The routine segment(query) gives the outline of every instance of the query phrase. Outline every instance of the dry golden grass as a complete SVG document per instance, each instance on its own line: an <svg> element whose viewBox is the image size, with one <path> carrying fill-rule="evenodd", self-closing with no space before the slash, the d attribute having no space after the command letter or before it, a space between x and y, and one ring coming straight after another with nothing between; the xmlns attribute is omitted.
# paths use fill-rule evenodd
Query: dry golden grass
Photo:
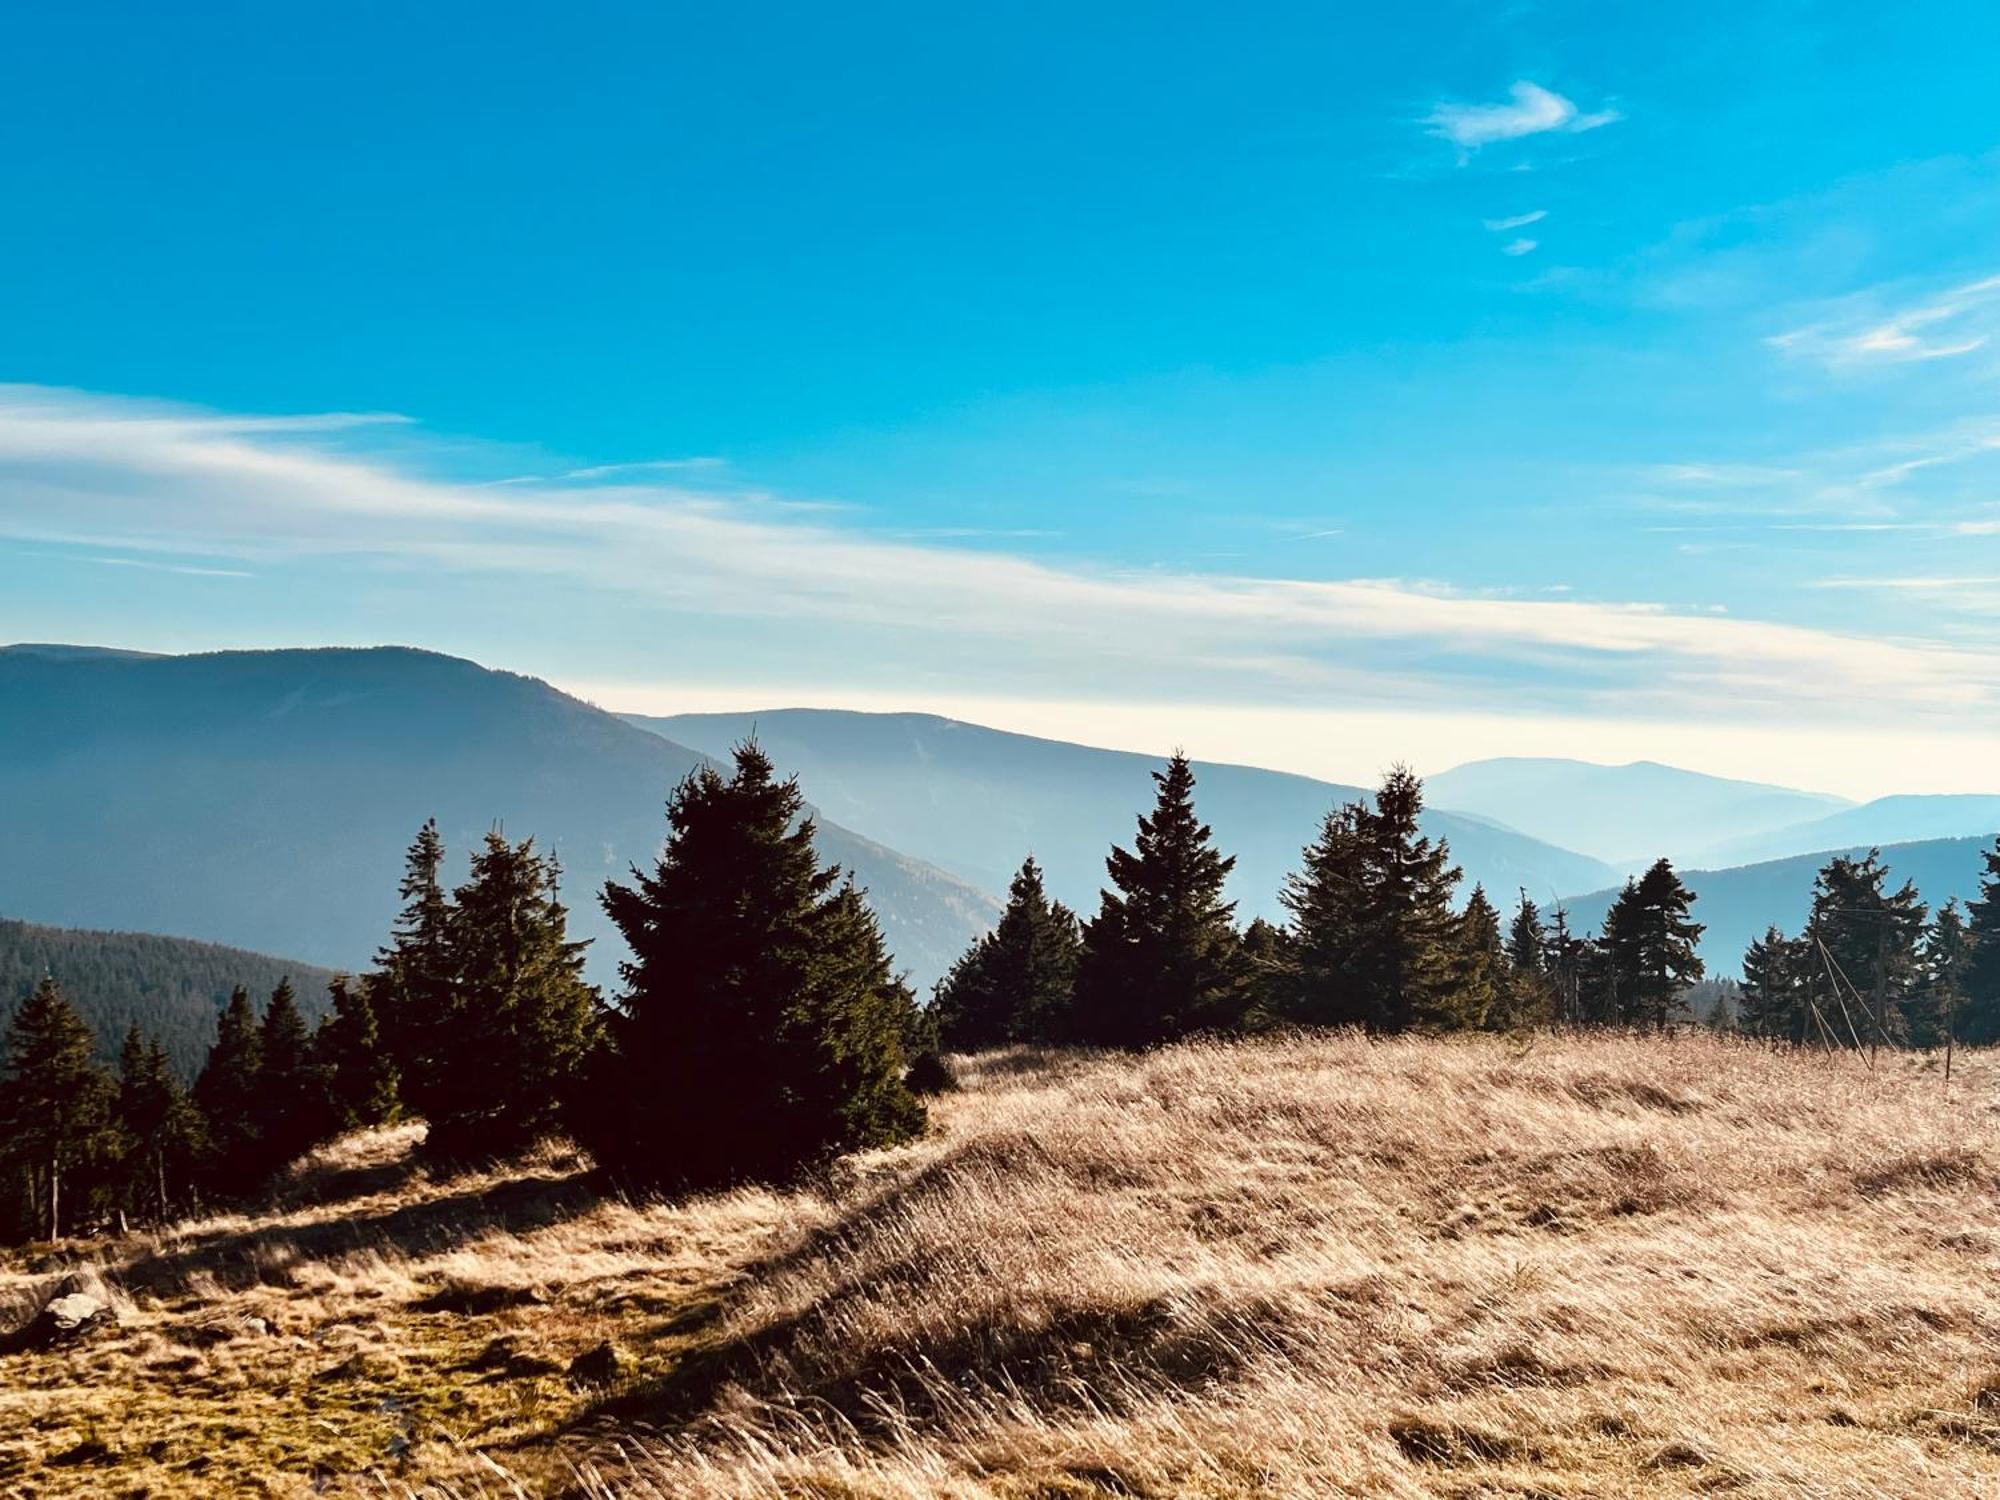
<svg viewBox="0 0 2000 1500"><path fill-rule="evenodd" d="M971 1059L924 1143L860 1159L817 1189L646 1206L597 1201L560 1158L482 1177L430 1183L408 1166L408 1136L362 1137L317 1164L272 1213L116 1247L104 1267L134 1303L117 1335L72 1354L0 1360L0 1493L305 1494L314 1482L381 1493L649 1496L2000 1496L1999 1055L1964 1057L1947 1095L1935 1059L1793 1056L1689 1036L1386 1042L1349 1037L1178 1048L1139 1058L1007 1053ZM572 1387L560 1366L607 1335L632 1351L634 1366L611 1390ZM210 1343L198 1330L256 1316L273 1331ZM0 1297L26 1301L19 1272Z"/></svg>

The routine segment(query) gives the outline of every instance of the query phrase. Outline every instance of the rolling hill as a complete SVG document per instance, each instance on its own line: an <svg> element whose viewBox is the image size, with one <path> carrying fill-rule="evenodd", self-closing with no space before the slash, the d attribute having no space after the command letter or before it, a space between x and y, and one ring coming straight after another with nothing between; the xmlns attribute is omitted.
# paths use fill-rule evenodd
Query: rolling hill
<svg viewBox="0 0 2000 1500"><path fill-rule="evenodd" d="M181 1077L191 1080L214 1040L216 1017L234 987L241 985L261 1000L289 977L309 1023L316 1023L327 1007L326 986L333 974L314 966L219 945L150 934L66 929L0 919L0 1028L45 975L53 976L97 1035L101 1059L112 1062L129 1026L136 1022L143 1032L159 1037Z"/></svg>
<svg viewBox="0 0 2000 1500"><path fill-rule="evenodd" d="M1872 845L1861 845L1724 869L1681 871L1684 882L1698 894L1693 916L1706 926L1700 950L1711 977L1739 976L1746 945L1773 924L1792 934L1803 928L1816 873L1835 854L1864 856ZM1967 901L1978 895L1983 851L1993 846L1990 837L1922 841L1881 847L1894 886L1911 879L1932 909L1952 899ZM1609 889L1566 901L1573 927L1580 932L1596 932L1618 891Z"/></svg>
<svg viewBox="0 0 2000 1500"><path fill-rule="evenodd" d="M1709 845L1834 814L1853 805L1843 798L1758 783L1725 779L1649 761L1613 766L1554 758L1503 758L1471 762L1430 777L1427 783L1435 805L1486 816L1531 835L1590 855L1624 869L1641 867L1663 854L1685 863Z"/></svg>
<svg viewBox="0 0 2000 1500"><path fill-rule="evenodd" d="M713 755L752 734L779 763L798 771L807 794L833 818L992 891L1001 891L1024 855L1032 851L1047 870L1051 892L1086 914L1095 910L1110 843L1130 844L1135 815L1151 806L1157 757L1048 740L928 715L794 709L768 712L631 718L632 722ZM1365 794L1359 789L1260 768L1199 762L1196 802L1224 851L1238 858L1229 889L1243 918L1280 915L1276 893L1330 806ZM1429 832L1447 837L1470 882L1481 881L1503 906L1522 885L1540 897L1599 886L1618 873L1602 862L1538 841L1482 818L1435 810L1424 819Z"/></svg>
<svg viewBox="0 0 2000 1500"><path fill-rule="evenodd" d="M496 825L515 837L532 834L561 853L576 931L595 940L592 975L609 981L623 948L594 899L603 880L653 856L665 832L663 805L672 787L703 757L533 680L434 653L401 648L252 651L161 657L69 647L8 647L0 658L0 910L33 922L168 933L297 957L333 969L368 963L393 917L403 850L426 816L437 816L458 873L469 846ZM898 961L926 984L993 918L994 902L964 882L832 824L822 825L821 848L865 883Z"/></svg>
<svg viewBox="0 0 2000 1500"><path fill-rule="evenodd" d="M1961 795L1898 795L1885 797L1813 820L1723 841L1699 856L1702 864L1721 866L1780 859L1797 854L1851 846L1884 845L1976 836L1990 838L2000 831L2000 795L1965 794Z"/></svg>

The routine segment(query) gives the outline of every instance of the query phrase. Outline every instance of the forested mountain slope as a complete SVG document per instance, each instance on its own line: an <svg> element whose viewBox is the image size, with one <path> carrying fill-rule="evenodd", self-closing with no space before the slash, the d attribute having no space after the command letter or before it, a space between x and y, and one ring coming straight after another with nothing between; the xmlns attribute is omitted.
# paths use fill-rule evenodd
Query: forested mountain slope
<svg viewBox="0 0 2000 1500"><path fill-rule="evenodd" d="M1051 892L1089 915L1103 881L1105 854L1113 841L1130 844L1135 816L1153 804L1151 775L1164 758L1032 737L929 715L794 709L755 713L630 718L663 735L716 755L752 733L777 762L798 770L807 795L842 822L997 892L1030 851L1044 867ZM1238 859L1228 890L1242 919L1279 916L1278 891L1330 807L1364 795L1361 789L1249 766L1196 763L1196 805L1222 851ZM1488 820L1433 809L1424 819L1426 831L1446 837L1470 884L1481 881L1505 905L1523 885L1540 900L1559 892L1595 889L1617 873L1604 863L1530 838Z"/></svg>
<svg viewBox="0 0 2000 1500"><path fill-rule="evenodd" d="M1738 977L1745 947L1774 924L1790 935L1799 932L1805 920L1817 871L1835 854L1863 857L1871 846L1864 845L1797 855L1790 858L1725 869L1682 871L1683 882L1697 893L1692 916L1706 927L1699 949L1712 977ZM1889 869L1891 889L1910 879L1933 910L1952 898L1967 902L1978 894L1982 851L1993 847L1991 837L1923 841L1881 847L1882 857ZM1596 932L1618 891L1611 888L1567 901L1572 928L1581 932Z"/></svg>
<svg viewBox="0 0 2000 1500"><path fill-rule="evenodd" d="M576 931L595 940L591 969L610 981L623 949L597 906L602 881L654 856L665 833L665 798L702 756L528 678L429 652L399 648L254 651L159 657L73 647L0 649L0 910L29 921L169 933L291 955L335 969L366 965L389 929L404 849L425 818L437 817L458 879L469 847L496 826L515 838L531 834L561 854ZM821 825L822 853L854 870L868 888L896 959L926 983L992 918L993 902L961 881L834 825Z"/></svg>
<svg viewBox="0 0 2000 1500"><path fill-rule="evenodd" d="M306 964L225 946L151 934L67 929L0 919L0 1027L45 975L54 977L96 1034L100 1058L111 1062L130 1024L160 1039L180 1076L191 1079L215 1037L215 1017L234 987L241 985L261 1000L289 977L308 1022L316 1022L326 1008L328 971Z"/></svg>

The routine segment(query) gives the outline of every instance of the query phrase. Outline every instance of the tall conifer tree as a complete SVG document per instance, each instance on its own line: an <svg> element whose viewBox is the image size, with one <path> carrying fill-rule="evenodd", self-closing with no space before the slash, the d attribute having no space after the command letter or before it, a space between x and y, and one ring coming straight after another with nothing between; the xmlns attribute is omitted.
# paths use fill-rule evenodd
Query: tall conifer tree
<svg viewBox="0 0 2000 1500"><path fill-rule="evenodd" d="M1289 916L1284 952L1288 993L1282 1010L1288 1019L1307 1026L1346 1026L1370 1024L1375 1015L1359 971L1363 932L1374 875L1360 824L1365 808L1355 802L1328 811L1313 842L1302 851L1300 870L1287 875L1279 897Z"/></svg>
<svg viewBox="0 0 2000 1500"><path fill-rule="evenodd" d="M1371 1026L1395 1032L1415 1026L1451 1028L1465 1023L1456 1000L1459 921L1452 908L1452 895L1460 875L1445 841L1424 835L1419 823L1424 804L1422 781L1406 767L1396 766L1385 777L1371 808L1358 809L1357 824L1367 863L1355 978L1368 1005Z"/></svg>
<svg viewBox="0 0 2000 1500"><path fill-rule="evenodd" d="M1667 858L1658 859L1636 882L1629 881L1606 917L1603 944L1608 992L1601 996L1600 1020L1660 1031L1686 1010L1682 997L1705 973L1696 948L1704 927L1690 918L1695 894L1684 885Z"/></svg>
<svg viewBox="0 0 2000 1500"><path fill-rule="evenodd" d="M135 1023L128 1032L120 1054L116 1115L120 1138L119 1189L124 1210L142 1222L162 1223L186 1206L196 1143L194 1115L158 1039L143 1039Z"/></svg>
<svg viewBox="0 0 2000 1500"><path fill-rule="evenodd" d="M259 1029L258 1066L255 1085L258 1155L265 1174L278 1170L315 1145L326 1132L324 1085L314 1065L311 1036L289 980L282 980L270 996Z"/></svg>
<svg viewBox="0 0 2000 1500"><path fill-rule="evenodd" d="M733 775L705 765L681 783L668 803L669 838L654 868L606 885L603 905L629 944L622 997L606 1020L606 1037L572 1102L572 1128L604 1166L636 1183L682 1189L788 1177L841 1151L899 1142L922 1130L923 1109L905 1086L904 1036L915 1029L910 992L890 975L876 927L858 891L843 883L837 867L821 867L797 782L778 778L768 757L752 742L736 749Z"/></svg>
<svg viewBox="0 0 2000 1500"><path fill-rule="evenodd" d="M1966 927L1970 951L1963 980L1964 1005L1957 1033L1959 1041L1979 1045L2000 1044L2000 839L1993 848L1982 852L1984 867L1978 896L1968 904Z"/></svg>
<svg viewBox="0 0 2000 1500"><path fill-rule="evenodd" d="M399 1074L380 1025L376 998L385 990L381 975L365 975L355 981L339 975L329 985L331 1004L314 1037L314 1058L328 1092L330 1127L342 1131L380 1125L395 1119L400 1111Z"/></svg>
<svg viewBox="0 0 2000 1500"><path fill-rule="evenodd" d="M1222 898L1223 885L1235 861L1214 849L1211 831L1196 815L1193 802L1194 774L1185 756L1174 754L1165 771L1153 773L1157 791L1155 810L1139 818L1133 849L1114 847L1106 862L1112 888L1102 891L1100 909L1085 929L1074 1013L1075 1039L1099 1045L1143 1047L1198 1033L1233 1029L1241 1023L1249 995L1230 903Z"/></svg>
<svg viewBox="0 0 2000 1500"><path fill-rule="evenodd" d="M1453 990L1450 998L1452 1026L1460 1028L1507 1025L1510 976L1505 945L1502 938L1499 915L1482 886L1476 883L1458 922Z"/></svg>
<svg viewBox="0 0 2000 1500"><path fill-rule="evenodd" d="M205 1162L203 1174L210 1189L224 1197L240 1196L255 1187L263 1170L258 1084L261 1067L261 1038L257 1015L247 991L238 986L219 1019L217 1039L196 1082L193 1097L201 1118Z"/></svg>
<svg viewBox="0 0 2000 1500"><path fill-rule="evenodd" d="M594 1041L598 1022L598 995L583 979L585 942L569 939L557 861L538 852L532 838L515 843L492 831L472 858L469 878L452 895L434 1011L418 1028L432 1038L407 1080L411 1102L428 1123L425 1152L447 1160L487 1159L519 1150L555 1128L561 1105Z"/></svg>
<svg viewBox="0 0 2000 1500"><path fill-rule="evenodd" d="M112 1081L93 1060L94 1037L52 978L45 978L16 1011L6 1037L4 1066L0 1066L0 1150L18 1192L17 1210L27 1227L42 1238L56 1239L83 1217L77 1179L105 1154L113 1093Z"/></svg>
<svg viewBox="0 0 2000 1500"><path fill-rule="evenodd" d="M1049 1042L1067 1028L1080 950L1079 924L1069 908L1047 896L1040 868L1030 856L1012 880L1007 904L994 930L978 939L954 966L939 989L938 1004L943 1046L967 1052L1012 1042Z"/></svg>

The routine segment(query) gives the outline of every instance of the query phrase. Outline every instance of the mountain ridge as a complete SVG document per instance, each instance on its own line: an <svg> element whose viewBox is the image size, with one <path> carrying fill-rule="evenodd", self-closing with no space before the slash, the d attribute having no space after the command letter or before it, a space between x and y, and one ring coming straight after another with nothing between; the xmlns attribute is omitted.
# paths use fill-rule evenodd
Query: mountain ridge
<svg viewBox="0 0 2000 1500"><path fill-rule="evenodd" d="M0 657L0 837L0 908L35 923L157 932L298 957L331 969L364 966L388 933L404 848L426 817L437 816L450 848L454 881L472 844L494 826L555 846L570 876L569 903L578 935L592 938L592 976L611 983L622 944L594 901L597 885L653 858L666 832L664 805L674 786L707 757L632 726L537 679L420 648L394 646L210 652L184 656L8 649ZM822 817L820 850L867 885L898 963L927 984L998 910L989 894Z"/></svg>
<svg viewBox="0 0 2000 1500"><path fill-rule="evenodd" d="M763 709L736 713L625 716L627 720L715 755L752 733L781 766L797 771L808 797L841 820L991 890L1002 890L1023 857L1034 853L1057 897L1089 914L1094 909L1110 844L1130 845L1136 815L1151 807L1153 773L1165 757L1077 744L928 714L815 709ZM1278 893L1326 813L1339 803L1370 795L1365 789L1252 765L1196 761L1196 805L1224 853L1238 859L1228 890L1242 919L1279 916ZM1607 864L1532 838L1483 816L1438 809L1426 813L1426 827L1449 838L1457 860L1504 905L1522 885L1540 897L1601 883L1618 872ZM967 806L983 811L975 820L960 815Z"/></svg>

